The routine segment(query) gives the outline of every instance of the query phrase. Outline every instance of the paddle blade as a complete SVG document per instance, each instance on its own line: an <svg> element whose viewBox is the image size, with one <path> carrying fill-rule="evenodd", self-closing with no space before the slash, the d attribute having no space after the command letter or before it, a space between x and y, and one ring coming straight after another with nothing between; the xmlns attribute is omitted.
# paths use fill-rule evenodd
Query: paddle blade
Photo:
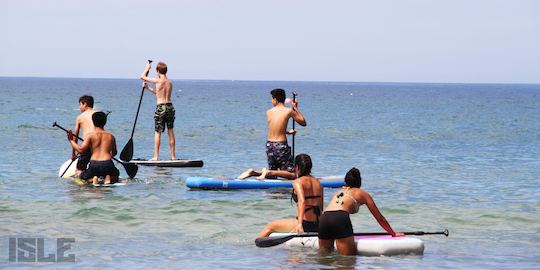
<svg viewBox="0 0 540 270"><path fill-rule="evenodd" d="M131 137L130 139L121 152L120 157L121 160L126 161L130 161L133 157L133 140Z"/></svg>
<svg viewBox="0 0 540 270"><path fill-rule="evenodd" d="M124 167L130 179L133 179L136 175L138 170L138 166L135 164L123 163L122 161L122 164Z"/></svg>
<svg viewBox="0 0 540 270"><path fill-rule="evenodd" d="M275 246L284 243L298 235L288 235L286 236L278 236L262 237L255 239L255 243L257 247L261 247L262 248Z"/></svg>

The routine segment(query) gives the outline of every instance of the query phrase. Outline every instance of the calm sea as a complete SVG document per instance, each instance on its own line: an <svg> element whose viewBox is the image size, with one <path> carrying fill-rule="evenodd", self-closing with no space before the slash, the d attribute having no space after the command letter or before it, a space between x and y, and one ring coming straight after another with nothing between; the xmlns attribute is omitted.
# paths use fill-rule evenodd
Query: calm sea
<svg viewBox="0 0 540 270"><path fill-rule="evenodd" d="M111 111L106 128L116 135L119 150L128 142L141 90L138 80L0 78L0 268L106 269L275 269L306 268L313 269L356 268L368 269L538 269L540 256L540 85L434 84L233 81L175 81L173 99L176 111L177 158L204 159L204 168L160 169L141 167L132 184L111 189L81 188L57 177L58 167L71 156L65 134L52 126L53 121L72 129L78 112L78 97L86 93L95 96L97 109ZM191 176L236 176L248 167L260 168L266 165L264 146L266 130L265 110L271 107L270 90L277 87L299 92L299 107L307 118L308 126L298 128L295 151L309 153L314 161L313 174L318 176L343 174L354 165L362 171L364 188L372 194L382 212L397 231L437 231L448 228L451 237L423 236L426 251L423 256L372 257L348 257L318 254L315 250L262 249L254 247L253 238L269 220L296 216L287 190L211 191L191 191L184 186L185 178ZM75 243L66 253L75 255L75 263L8 263L9 238L45 238L46 254L55 252L56 238L74 238ZM153 150L153 114L155 99L148 91L144 97L134 137L135 157L150 158ZM356 232L383 231L364 207L352 220ZM166 142L162 145L161 158L169 157ZM327 189L325 195L327 201L333 190Z"/></svg>

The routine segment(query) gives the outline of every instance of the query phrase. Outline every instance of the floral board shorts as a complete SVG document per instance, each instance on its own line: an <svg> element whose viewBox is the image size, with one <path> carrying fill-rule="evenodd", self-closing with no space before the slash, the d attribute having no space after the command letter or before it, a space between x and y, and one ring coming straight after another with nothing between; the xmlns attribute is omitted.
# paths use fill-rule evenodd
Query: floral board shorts
<svg viewBox="0 0 540 270"><path fill-rule="evenodd" d="M267 141L266 144L266 151L268 163L269 170L283 170L292 171L294 170L293 159L291 155L291 149L288 145L286 141L281 142L277 142Z"/></svg>

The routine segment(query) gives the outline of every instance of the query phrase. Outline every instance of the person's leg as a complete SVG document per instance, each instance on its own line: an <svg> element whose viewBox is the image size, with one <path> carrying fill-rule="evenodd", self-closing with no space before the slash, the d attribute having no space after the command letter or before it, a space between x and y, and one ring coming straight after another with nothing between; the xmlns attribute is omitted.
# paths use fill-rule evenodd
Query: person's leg
<svg viewBox="0 0 540 270"><path fill-rule="evenodd" d="M111 184L111 175L106 175L104 179L104 184Z"/></svg>
<svg viewBox="0 0 540 270"><path fill-rule="evenodd" d="M267 176L268 170L266 168L262 168L261 170L261 174L257 177L256 178L256 179L261 180L268 178Z"/></svg>
<svg viewBox="0 0 540 270"><path fill-rule="evenodd" d="M336 239L336 245L338 252L342 255L352 256L357 254L357 249L355 241L353 236L348 237L339 239Z"/></svg>
<svg viewBox="0 0 540 270"><path fill-rule="evenodd" d="M175 149L175 138L173 128L168 128L169 141L170 147L171 160L176 160Z"/></svg>
<svg viewBox="0 0 540 270"><path fill-rule="evenodd" d="M293 180L296 178L296 174L295 173L284 170L268 170L266 173L265 177L269 179L275 179L276 177L280 177L289 180Z"/></svg>
<svg viewBox="0 0 540 270"><path fill-rule="evenodd" d="M319 239L319 249L326 252L330 252L330 251L334 250L334 240L332 239Z"/></svg>
<svg viewBox="0 0 540 270"><path fill-rule="evenodd" d="M257 236L257 238L261 237L265 237L269 236L272 232L291 232L295 228L297 224L297 220L295 219L279 219L281 220L276 220L269 223L267 225Z"/></svg>
<svg viewBox="0 0 540 270"><path fill-rule="evenodd" d="M255 171L254 169L250 168L244 172L237 177L239 179L245 179L252 176L257 176L261 175L261 172Z"/></svg>
<svg viewBox="0 0 540 270"><path fill-rule="evenodd" d="M152 159L150 160L158 160L159 158L159 153L160 141L161 133L156 131L155 133L154 142L155 140L154 151L154 155Z"/></svg>

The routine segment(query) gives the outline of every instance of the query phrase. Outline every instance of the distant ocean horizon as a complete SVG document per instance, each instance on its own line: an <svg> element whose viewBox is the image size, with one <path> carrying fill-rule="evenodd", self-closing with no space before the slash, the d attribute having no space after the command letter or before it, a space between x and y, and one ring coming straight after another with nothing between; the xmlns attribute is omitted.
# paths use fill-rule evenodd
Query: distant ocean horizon
<svg viewBox="0 0 540 270"><path fill-rule="evenodd" d="M141 91L139 79L0 77L0 235L0 268L37 267L60 269L101 269L106 268L257 269L296 268L319 269L351 268L392 269L536 269L540 256L540 84L347 82L216 80L174 79L173 103L176 110L175 130L178 158L202 159L205 167L181 169L140 167L135 179L125 186L106 189L82 187L57 177L59 168L71 155L65 132L51 126L54 122L73 129L75 117L79 114L78 98L86 93L94 96L96 110L111 111L105 128L115 135L118 149L122 149L130 137ZM277 218L295 218L295 206L290 203L290 190L203 191L187 189L185 179L190 176L235 177L246 169L267 167L264 146L266 138L266 110L272 106L269 90L282 87L290 96L293 90L299 94L299 107L308 122L306 127L296 127L295 152L312 156L314 176L343 175L353 166L361 170L363 188L371 193L380 210L396 231L450 231L450 237L419 236L425 243L423 256L345 257L335 254L323 255L312 249L256 248L253 240L267 222ZM59 238L73 238L75 242L67 253L75 255L75 263L20 263L8 261L9 238L34 238L41 237L51 244ZM144 95L134 137L134 157L150 158L153 151L155 97L147 91ZM359 213L351 216L355 232L383 231L364 206ZM169 153L165 138L161 146L160 159L166 159ZM336 190L325 189L325 205ZM121 165L117 164L122 176L127 176Z"/></svg>

